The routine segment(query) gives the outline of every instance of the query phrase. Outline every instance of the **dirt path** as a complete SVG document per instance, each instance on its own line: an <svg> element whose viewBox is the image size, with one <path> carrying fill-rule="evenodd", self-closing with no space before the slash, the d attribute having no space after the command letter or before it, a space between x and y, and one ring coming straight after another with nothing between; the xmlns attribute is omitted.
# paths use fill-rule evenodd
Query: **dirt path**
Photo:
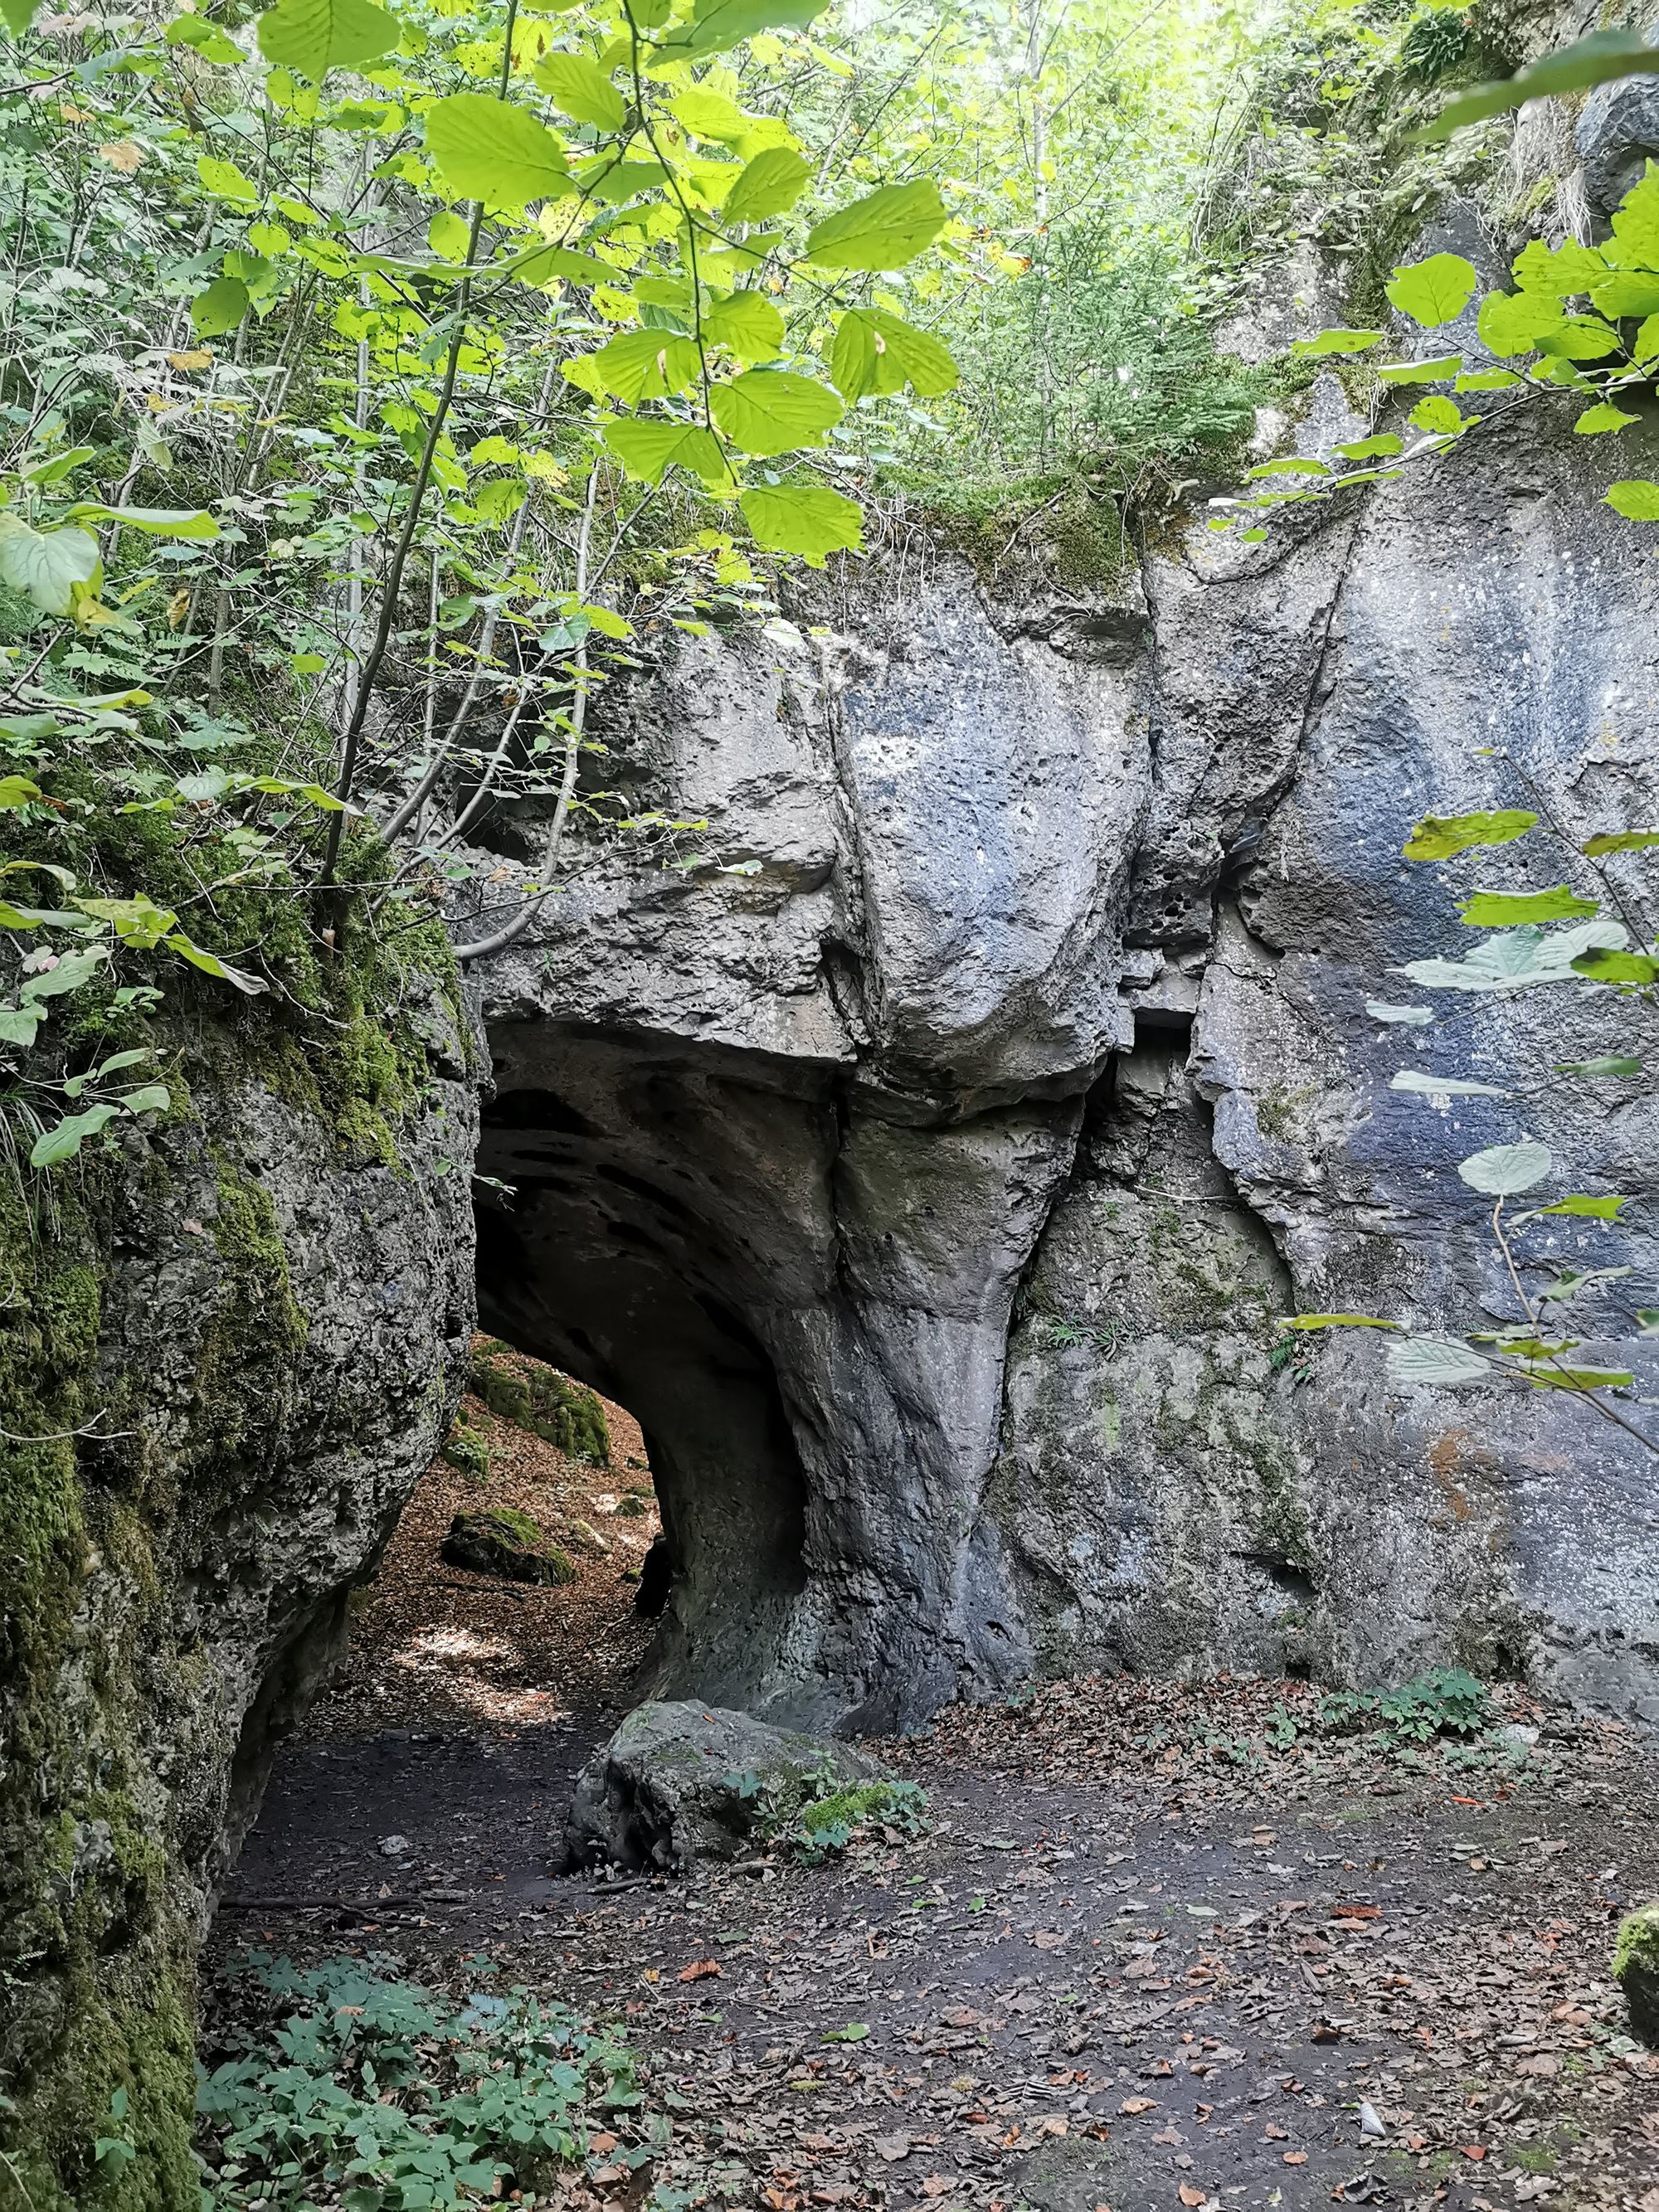
<svg viewBox="0 0 1659 2212"><path fill-rule="evenodd" d="M1607 1962L1621 1911L1659 1890L1659 1761L1644 1739L1540 1709L1514 1692L1473 1748L1322 1734L1304 1685L1059 1685L1020 1706L959 1711L890 1756L932 1793L932 1832L862 1845L830 1867L702 1870L693 1879L611 1881L553 1872L573 1774L611 1724L614 1668L584 1668L583 1652L624 1649L629 1592L608 1554L582 1592L489 1593L462 1619L430 1558L448 1500L434 1496L406 1522L351 1676L314 1739L284 1755L215 1933L216 1958L254 1942L306 1961L346 1952L388 1954L413 1978L453 1989L520 1984L622 2025L646 2062L649 2102L672 2121L670 2147L635 2175L598 2153L562 2202L666 2206L1036 2208L1042 2212L1371 2204L1482 2212L1534 2203L1571 2212L1659 2212L1659 2059L1632 2044ZM486 1681L471 1637L510 1640L509 1607L525 1638ZM377 1699L371 1670L412 1647L423 1656ZM539 1706L520 1702L537 1666L551 1671ZM505 1708L480 1715L481 1683Z"/></svg>

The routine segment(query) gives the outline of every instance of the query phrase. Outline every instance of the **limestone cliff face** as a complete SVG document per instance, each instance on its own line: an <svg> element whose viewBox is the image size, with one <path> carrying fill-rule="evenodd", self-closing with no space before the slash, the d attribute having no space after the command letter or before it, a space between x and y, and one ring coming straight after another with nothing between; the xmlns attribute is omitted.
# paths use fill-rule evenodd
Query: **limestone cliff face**
<svg viewBox="0 0 1659 2212"><path fill-rule="evenodd" d="M1401 1390L1366 1335L1281 1346L1272 1318L1294 1309L1377 1310L1425 1328L1514 1317L1479 1203L1454 1172L1468 1152L1525 1128L1555 1152L1559 1187L1650 1194L1659 1182L1659 1119L1646 1085L1550 1076L1554 1062L1635 1043L1631 1008L1572 984L1498 997L1414 992L1401 964L1471 947L1453 891L1584 873L1553 836L1437 869L1400 856L1418 815L1514 804L1554 817L1569 838L1658 819L1659 639L1651 568L1604 507L1592 458L1506 431L1252 550L1194 529L1108 592L1067 593L1038 578L988 594L963 562L939 551L852 580L755 636L685 645L634 689L608 731L607 780L672 814L708 817L713 867L671 872L622 843L584 847L544 931L483 979L497 1080L483 1164L519 1194L483 1221L482 1295L491 1324L629 1402L647 1426L679 1571L659 1667L667 1685L771 1711L884 1726L1054 1667L1297 1668L1369 1680L1453 1656L1536 1673L1620 1710L1659 1717L1659 1462L1559 1397ZM1607 1284L1594 1331L1628 1338L1659 1259L1641 1206L1628 1229L1563 1222L1554 1255L1636 1273ZM1401 1068L1501 1084L1524 1098L1433 1100L1388 1087ZM1378 1021L1367 1001L1432 1006L1427 1027ZM1654 1353L1638 1340L1616 1352L1652 1389ZM1613 861L1617 897L1633 903L1641 866Z"/></svg>
<svg viewBox="0 0 1659 2212"><path fill-rule="evenodd" d="M8 1287L0 1327L6 1437L0 1447L0 2147L38 2212L94 2203L164 2212L197 2201L191 2151L194 1958L216 1884L257 1803L274 1732L292 1719L338 1645L350 1586L377 1554L445 1425L463 1378L471 1321L471 1158L476 1125L476 1083L441 977L416 973L370 1022L248 1010L231 1021L210 998L163 1036L175 1111L40 1184L8 1170L0 1208ZM116 2172L94 2176L91 2145L102 2135L125 2138L136 2154ZM117 2088L131 2100L119 2125L109 2112Z"/></svg>

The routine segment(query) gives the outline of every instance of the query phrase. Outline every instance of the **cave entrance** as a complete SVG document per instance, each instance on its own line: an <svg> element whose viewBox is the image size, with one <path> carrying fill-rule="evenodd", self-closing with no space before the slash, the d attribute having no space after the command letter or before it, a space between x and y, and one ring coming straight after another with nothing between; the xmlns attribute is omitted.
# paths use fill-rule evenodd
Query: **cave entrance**
<svg viewBox="0 0 1659 2212"><path fill-rule="evenodd" d="M763 1702L787 1656L792 1609L805 1586L805 1481L775 1370L738 1293L744 1266L719 1206L702 1204L692 1178L710 1154L689 1132L647 1113L592 1115L547 1083L507 1080L486 1108L480 1152L478 1273L480 1328L627 1407L639 1424L661 1522L661 1542L648 1562L638 1610L656 1625L635 1694L687 1694L749 1707ZM664 1156L618 1142L617 1132L661 1127Z"/></svg>

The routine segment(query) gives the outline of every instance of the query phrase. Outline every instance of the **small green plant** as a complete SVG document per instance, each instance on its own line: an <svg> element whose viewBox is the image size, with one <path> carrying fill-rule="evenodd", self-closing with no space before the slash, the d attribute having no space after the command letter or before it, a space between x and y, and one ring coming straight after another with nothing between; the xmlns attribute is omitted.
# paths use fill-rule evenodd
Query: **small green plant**
<svg viewBox="0 0 1659 2212"><path fill-rule="evenodd" d="M458 1425L450 1433L441 1448L441 1457L452 1467L481 1480L487 1474L492 1457L490 1449L482 1438L471 1431Z"/></svg>
<svg viewBox="0 0 1659 2212"><path fill-rule="evenodd" d="M112 2133L98 2137L94 2143L94 2159L100 2175L107 2179L113 2179L137 2154L126 2130L130 2094L125 2085L113 2090L109 2101L108 2112Z"/></svg>
<svg viewBox="0 0 1659 2212"><path fill-rule="evenodd" d="M556 2191L580 2167L593 2134L641 2105L631 2055L617 2036L524 1990L472 1993L459 2002L394 1976L391 1959L336 1960L307 1970L257 1954L242 1967L257 2018L245 2052L202 2075L198 2095L204 2212L243 2212L243 2207L336 2205L343 2212L445 2212L516 2191ZM651 2140L614 2155L636 2167L653 2154Z"/></svg>
<svg viewBox="0 0 1659 2212"><path fill-rule="evenodd" d="M1322 1698L1319 1711L1321 1726L1335 1734L1350 1734L1372 1729L1396 1747L1426 1743L1443 1735L1473 1737L1488 1727L1492 1714L1486 1687L1465 1669L1441 1668L1431 1670L1395 1689L1378 1691L1337 1691Z"/></svg>
<svg viewBox="0 0 1659 2212"><path fill-rule="evenodd" d="M930 1822L927 1793L914 1783L884 1778L848 1786L827 1768L821 1768L774 1792L764 1792L757 1776L742 1777L759 1800L758 1832L763 1838L805 1866L818 1865L879 1829L909 1836L925 1832Z"/></svg>

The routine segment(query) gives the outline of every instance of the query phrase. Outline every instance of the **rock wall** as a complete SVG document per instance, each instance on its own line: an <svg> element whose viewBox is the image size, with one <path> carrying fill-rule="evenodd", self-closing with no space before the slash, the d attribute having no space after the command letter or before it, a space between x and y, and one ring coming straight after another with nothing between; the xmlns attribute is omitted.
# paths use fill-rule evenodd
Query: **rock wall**
<svg viewBox="0 0 1659 2212"><path fill-rule="evenodd" d="M205 993L192 1012L175 987L164 1010L173 1111L41 1182L0 1172L0 1234L8 1288L0 1322L5 1434L0 1443L0 1556L7 1584L0 1656L0 2170L40 2212L95 2203L135 2212L178 2212L199 2194L192 2154L194 1958L216 1885L257 1803L275 1735L298 1713L344 1632L350 1585L374 1560L446 1425L464 1376L473 1309L469 1170L476 1127L476 1080L440 963L397 979L377 974L375 1008L227 1012ZM92 2145L102 2136L128 2147L94 2173Z"/></svg>
<svg viewBox="0 0 1659 2212"><path fill-rule="evenodd" d="M1559 1397L1400 1390L1365 1334L1283 1345L1273 1317L1292 1310L1376 1310L1424 1327L1515 1316L1461 1157L1523 1127L1551 1146L1568 1187L1650 1194L1659 1182L1659 1124L1645 1084L1551 1076L1553 1063L1631 1042L1645 1014L1577 984L1498 998L1413 993L1403 962L1468 949L1454 891L1585 877L1584 865L1549 836L1436 869L1400 856L1417 815L1511 804L1549 813L1571 838L1656 817L1659 635L1652 565L1605 507L1596 455L1504 428L1343 510L1281 521L1260 549L1191 529L1108 588L1066 592L1042 573L992 591L941 550L852 575L755 635L680 645L610 714L605 780L673 815L708 817L707 867L666 871L622 841L584 844L547 927L484 978L499 1097L486 1115L483 1165L519 1193L483 1223L489 1324L629 1402L647 1429L678 1571L658 1669L665 1687L849 1727L892 1726L1045 1668L1291 1668L1367 1681L1452 1657L1536 1674L1617 1710L1659 1718L1659 1462ZM1607 1284L1594 1326L1651 1391L1656 1360L1631 1316L1656 1279L1648 1209L1626 1228L1563 1222L1553 1253L1636 1273ZM1524 1100L1430 1099L1388 1088L1402 1067L1516 1086ZM1347 402L1328 378L1311 403L1324 435L1342 434ZM1377 1021L1367 1001L1431 1005L1428 1027ZM1619 900L1638 902L1641 863L1612 862Z"/></svg>

